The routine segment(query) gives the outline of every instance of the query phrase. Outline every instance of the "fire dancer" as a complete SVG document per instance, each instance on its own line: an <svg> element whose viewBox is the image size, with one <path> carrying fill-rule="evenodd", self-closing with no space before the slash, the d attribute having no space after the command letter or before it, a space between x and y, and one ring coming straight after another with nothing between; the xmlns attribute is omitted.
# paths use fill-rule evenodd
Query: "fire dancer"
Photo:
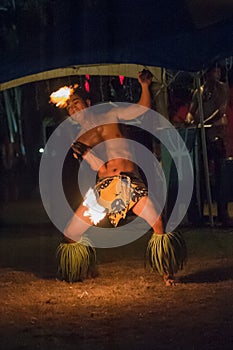
<svg viewBox="0 0 233 350"><path fill-rule="evenodd" d="M155 207L148 195L147 187L141 178L138 167L131 159L129 146L119 127L120 120L130 120L138 117L149 108L151 104L150 86L152 79L152 74L148 71L144 70L138 74L138 80L141 86L141 95L138 104L123 108L113 108L105 114L103 124L97 124L93 122L93 128L89 129L92 121L90 116L87 121L83 112L91 103L88 99L83 99L77 89L73 89L67 94L67 87L62 88L66 94L65 98L61 97L59 90L51 95L51 101L61 107L66 108L70 117L81 125L81 132L72 145L75 158L84 159L97 173L97 184L88 191L82 203L77 209L64 231L64 242L58 247L59 269L62 279L72 282L82 279L90 262L90 257L95 256L95 251L88 240L83 235L90 226L95 224L107 215L112 225L116 227L121 219L125 217L131 208L134 214L144 219L152 228L154 232L148 244L148 253L151 264L164 278L166 285L175 285L174 273L181 269L186 258L186 247L183 239L179 233L164 233L162 218L157 212ZM100 155L93 150L98 144L100 148Z"/></svg>

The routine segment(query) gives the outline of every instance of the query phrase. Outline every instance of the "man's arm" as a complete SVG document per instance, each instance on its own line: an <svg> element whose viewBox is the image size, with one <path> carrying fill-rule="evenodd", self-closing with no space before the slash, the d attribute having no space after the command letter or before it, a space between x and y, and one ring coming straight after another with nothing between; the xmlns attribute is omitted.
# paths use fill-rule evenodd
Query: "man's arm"
<svg viewBox="0 0 233 350"><path fill-rule="evenodd" d="M191 104L190 102L189 110L185 118L185 123L189 124L195 121L196 122L195 118L195 114L198 107L197 98L197 90L195 90L193 94Z"/></svg>
<svg viewBox="0 0 233 350"><path fill-rule="evenodd" d="M87 162L94 171L98 171L104 164L104 162L94 154L94 152L90 150L91 151L89 151L85 154L83 155L83 159Z"/></svg>
<svg viewBox="0 0 233 350"><path fill-rule="evenodd" d="M108 116L112 116L113 115L123 120L129 120L134 119L138 117L147 111L151 106L151 96L150 87L149 89L152 79L152 74L148 71L144 70L141 72L139 72L138 76L138 80L141 86L141 95L139 100L137 104L132 104L128 107L125 108L121 107L115 108L112 110L108 112Z"/></svg>
<svg viewBox="0 0 233 350"><path fill-rule="evenodd" d="M73 154L74 158L79 159L79 160L84 159L90 166L93 170L97 171L104 163L101 159L97 157L91 149L92 148L88 146L81 142L76 140L72 145L72 148L74 152Z"/></svg>
<svg viewBox="0 0 233 350"><path fill-rule="evenodd" d="M138 74L138 80L141 86L141 90L142 89L140 98L137 104L144 107L150 108L151 106L151 95L150 88L149 88L151 84L153 76L149 71L143 71Z"/></svg>
<svg viewBox="0 0 233 350"><path fill-rule="evenodd" d="M224 116L226 114L226 110L229 98L229 89L227 85L227 84L221 82L220 85L221 88L218 95L219 95L219 110L220 118Z"/></svg>

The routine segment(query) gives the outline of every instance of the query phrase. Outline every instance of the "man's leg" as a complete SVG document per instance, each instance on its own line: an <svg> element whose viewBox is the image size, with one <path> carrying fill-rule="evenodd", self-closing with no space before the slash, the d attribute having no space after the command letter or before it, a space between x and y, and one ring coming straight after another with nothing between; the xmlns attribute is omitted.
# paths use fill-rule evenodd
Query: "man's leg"
<svg viewBox="0 0 233 350"><path fill-rule="evenodd" d="M83 215L87 208L81 204L75 212L73 216L67 225L64 231L64 235L67 242L76 242L80 240L82 236L90 226L94 226L91 222L89 217Z"/></svg>
<svg viewBox="0 0 233 350"><path fill-rule="evenodd" d="M156 234L162 234L164 233L162 219L161 215L158 215L158 214L153 203L148 197L144 196L136 203L132 210L136 215L144 219L153 229Z"/></svg>
<svg viewBox="0 0 233 350"><path fill-rule="evenodd" d="M148 197L144 196L139 200L133 208L132 211L138 216L144 219L152 228L155 234L164 234L163 224L161 215L158 215L158 214L153 203ZM166 285L167 286L175 285L175 279L173 275L168 273L165 273L163 277Z"/></svg>
<svg viewBox="0 0 233 350"><path fill-rule="evenodd" d="M58 274L61 279L71 283L85 279L90 273L92 276L96 275L96 255L95 250L91 243L87 237L82 237L86 230L92 225L89 218L83 215L87 208L81 205L76 211L70 221L67 225L63 233L64 235L65 241L61 242L57 249L58 267Z"/></svg>

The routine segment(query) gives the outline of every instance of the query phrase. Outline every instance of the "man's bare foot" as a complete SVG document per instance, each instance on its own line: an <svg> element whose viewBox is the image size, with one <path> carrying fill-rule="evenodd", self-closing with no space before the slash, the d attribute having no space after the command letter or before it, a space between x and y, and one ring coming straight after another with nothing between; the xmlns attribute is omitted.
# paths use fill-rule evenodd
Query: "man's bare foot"
<svg viewBox="0 0 233 350"><path fill-rule="evenodd" d="M165 274L164 277L164 281L166 286L174 286L176 285L176 281L173 275Z"/></svg>

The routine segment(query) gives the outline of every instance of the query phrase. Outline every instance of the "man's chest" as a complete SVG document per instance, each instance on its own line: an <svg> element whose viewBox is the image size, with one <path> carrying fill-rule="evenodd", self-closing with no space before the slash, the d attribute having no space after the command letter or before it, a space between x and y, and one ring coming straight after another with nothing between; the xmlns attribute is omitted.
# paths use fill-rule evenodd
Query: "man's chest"
<svg viewBox="0 0 233 350"><path fill-rule="evenodd" d="M102 142L102 137L98 127L96 127L87 131L85 131L83 130L80 135L79 137L78 135L78 141L83 143L83 144L87 145L92 148L101 142Z"/></svg>

